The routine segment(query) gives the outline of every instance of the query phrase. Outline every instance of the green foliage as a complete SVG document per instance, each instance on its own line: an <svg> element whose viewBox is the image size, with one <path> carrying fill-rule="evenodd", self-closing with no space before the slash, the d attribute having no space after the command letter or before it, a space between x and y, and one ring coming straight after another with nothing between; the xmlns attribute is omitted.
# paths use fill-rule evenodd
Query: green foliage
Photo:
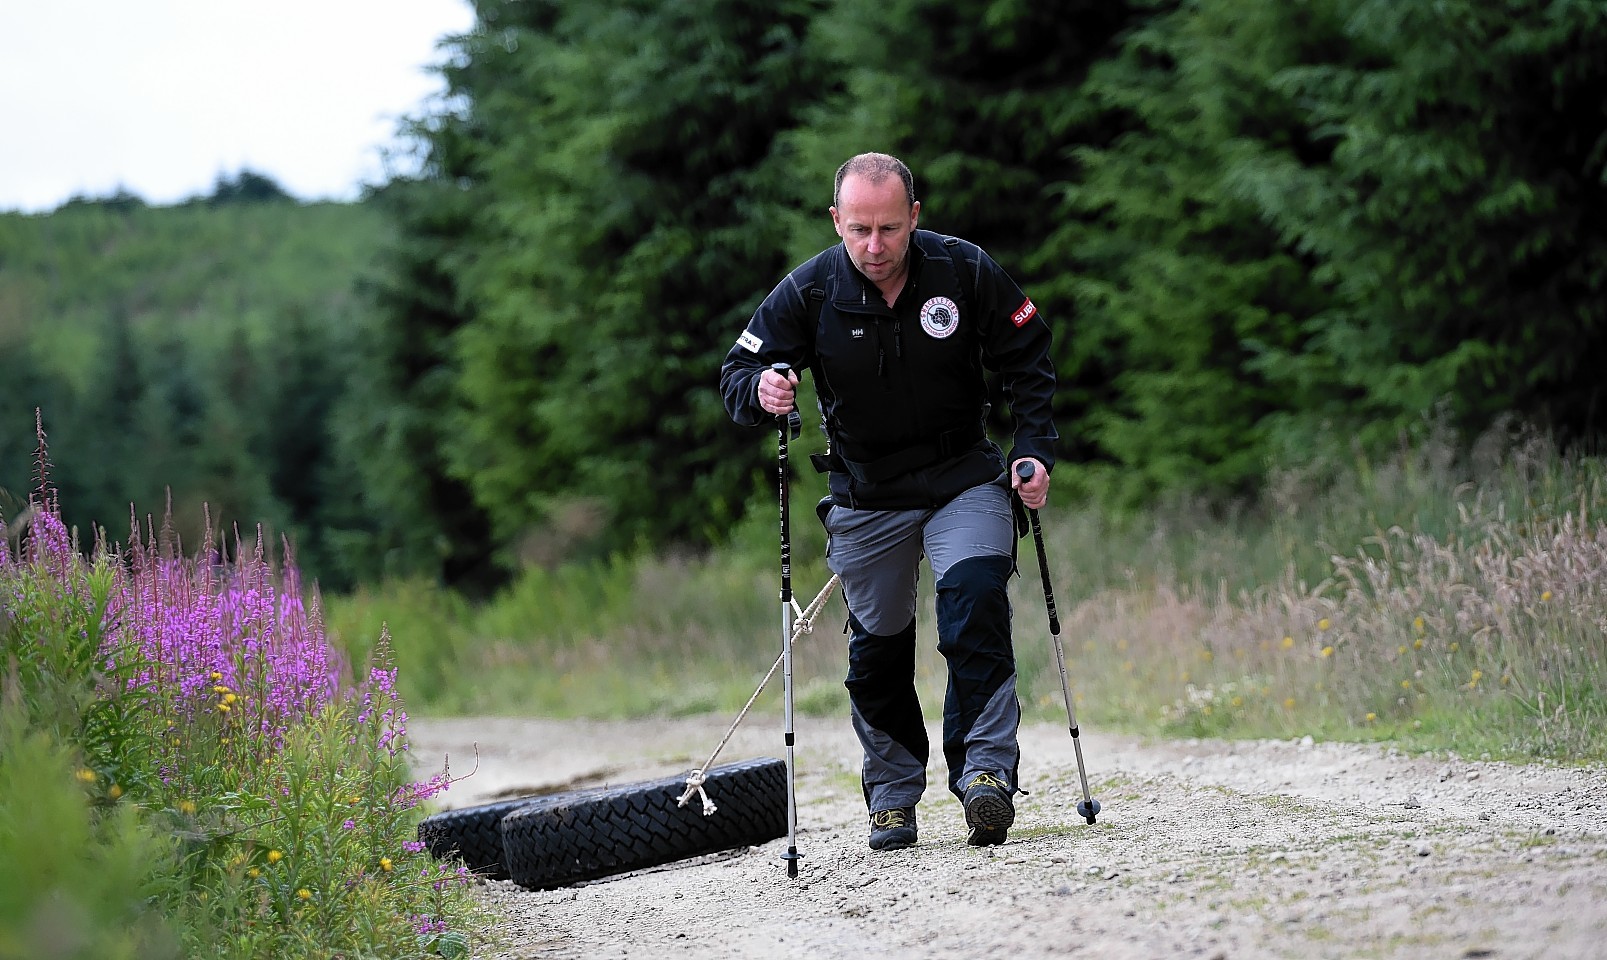
<svg viewBox="0 0 1607 960"><path fill-rule="evenodd" d="M1565 440L1587 439L1600 431L1598 374L1607 352L1607 233L1607 123L1599 94L1607 80L1607 9L1600 4L1535 0L1501 5L1414 1L1319 5L1342 19L1342 37L1319 54L1271 74L1272 86L1301 105L1309 129L1332 145L1328 162L1313 166L1271 153L1233 172L1231 183L1286 240L1315 258L1313 277L1336 293L1337 302L1305 319L1301 350L1270 353L1268 365L1289 381L1308 378L1329 392L1326 400L1303 405L1302 420L1342 419L1383 440L1443 397L1451 397L1460 424L1476 433L1502 414L1514 413L1554 429Z"/></svg>
<svg viewBox="0 0 1607 960"><path fill-rule="evenodd" d="M466 484L493 521L497 540L517 552L550 537L565 513L600 503L594 534L609 546L630 545L637 537L701 540L733 515L753 473L750 440L727 426L715 383L718 363L751 309L786 268L765 214L776 184L790 172L765 166L773 139L793 124L819 72L802 45L813 3L768 4L709 0L685 4L483 3L480 29L457 42L458 64L445 70L453 96L473 109L425 133L440 164L453 170L470 214L454 218L459 199L424 190L401 194L426 205L439 202L446 222L464 230L436 264L465 319L442 315L433 321L452 365L451 402L438 435L452 476Z"/></svg>
<svg viewBox="0 0 1607 960"><path fill-rule="evenodd" d="M1607 649L1596 625L1607 609L1607 462L1565 457L1533 435L1483 437L1464 458L1455 439L1429 429L1430 439L1383 462L1360 459L1324 475L1279 471L1264 509L1223 517L1185 499L1124 514L1085 506L1048 508L1043 523L1072 690L1082 727L1169 735L1391 739L1409 748L1593 760L1607 756ZM382 609L395 629L421 640L410 655L436 664L421 673L440 684L415 701L441 713L497 713L612 718L739 710L779 654L772 529L749 519L730 546L697 558L642 555L630 561L532 570L491 601L427 600L412 583L331 604L332 631L362 634ZM1035 563L1029 555L1011 593L1020 695L1029 716L1043 721L1065 716ZM793 647L798 710L843 716L842 602L835 596ZM929 589L918 606L918 688L930 711L941 703L946 677L935 644ZM794 589L803 605L827 582L817 529L803 531L794 553ZM755 709L770 718L780 711L779 681L773 679Z"/></svg>
<svg viewBox="0 0 1607 960"><path fill-rule="evenodd" d="M20 687L10 682L0 713L0 859L11 867L0 876L0 959L21 960L44 957L91 960L152 960L181 957L177 938L153 901L163 891L155 864L173 862L173 844L144 822L132 806L108 802L103 781L81 779L77 774L95 775L78 764L66 742L33 725L25 713Z"/></svg>
<svg viewBox="0 0 1607 960"><path fill-rule="evenodd" d="M213 193L203 201L211 207L229 204L255 203L293 202L293 198L276 182L269 177L247 170L242 170L233 179L220 175L216 181Z"/></svg>
<svg viewBox="0 0 1607 960"><path fill-rule="evenodd" d="M1158 492L1240 492L1260 481L1270 454L1267 417L1300 406L1303 396L1259 371L1264 351L1296 347L1299 321L1327 302L1296 250L1286 246L1231 189L1231 171L1276 145L1320 159L1321 147L1308 143L1297 104L1269 86L1270 75L1308 55L1334 32L1309 5L1218 4L1158 5L1151 19L1127 36L1118 55L1095 66L1087 85L1090 109L1103 117L1110 136L1075 150L1081 173L1059 191L1068 217L1045 244L1046 257L1079 265L1057 281L1079 305L1073 337L1058 344L1057 364L1077 382L1093 381L1088 394L1061 398L1060 409L1086 413L1085 439L1095 466L1080 475L1102 495L1127 503L1146 502Z"/></svg>
<svg viewBox="0 0 1607 960"><path fill-rule="evenodd" d="M326 614L331 636L346 647L387 623L409 641L395 644L401 692L416 708L442 714L541 714L624 717L700 712L744 702L780 652L777 602L779 573L774 514L744 518L725 549L701 556L645 553L605 561L572 561L552 567L532 566L492 597L469 603L459 593L412 581L392 583L330 600ZM824 536L817 522L794 519L794 583L799 605L806 605L831 577L823 563ZM839 673L837 633L843 623L841 600L833 598L814 634L798 643L800 663L826 675ZM779 679L767 693L766 706L778 703Z"/></svg>
<svg viewBox="0 0 1607 960"><path fill-rule="evenodd" d="M405 716L381 639L366 680L341 685L317 620L303 606L294 574L274 575L260 554L226 567L174 557L171 543L83 560L50 500L34 514L20 552L0 551L0 851L13 869L0 879L0 957L231 958L419 957L462 954L485 920L466 894L463 868L434 862L415 840L419 803L448 786L447 772L413 784L406 754Z"/></svg>
<svg viewBox="0 0 1607 960"><path fill-rule="evenodd" d="M170 497L179 532L192 544L202 541L206 504L213 523L226 529L237 523L249 535L260 521L268 537L290 536L307 568L333 585L348 584L368 570L367 550L380 529L412 523L374 509L350 479L357 455L340 428L360 333L370 325L371 308L358 297L356 283L388 231L377 211L359 206L228 203L155 209L83 202L42 217L0 214L0 460L0 487L20 503L34 487L35 409L57 439L53 451L70 522L89 535L92 526L127 533L131 511L160 514ZM253 196L258 189L242 174L238 192Z"/></svg>

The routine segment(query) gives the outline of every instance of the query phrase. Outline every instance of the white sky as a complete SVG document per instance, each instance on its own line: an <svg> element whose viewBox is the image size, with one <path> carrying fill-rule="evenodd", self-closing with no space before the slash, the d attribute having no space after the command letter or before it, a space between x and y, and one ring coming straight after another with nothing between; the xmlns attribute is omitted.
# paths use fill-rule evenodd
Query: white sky
<svg viewBox="0 0 1607 960"><path fill-rule="evenodd" d="M395 135L402 116L419 113L444 87L429 67L444 59L437 42L473 26L473 11L465 0L38 0L0 0L0 210L46 211L75 195L104 196L122 186L156 205L210 193L217 178L247 169L269 176L298 199L354 199L363 185L386 179L385 150L401 147Z"/></svg>

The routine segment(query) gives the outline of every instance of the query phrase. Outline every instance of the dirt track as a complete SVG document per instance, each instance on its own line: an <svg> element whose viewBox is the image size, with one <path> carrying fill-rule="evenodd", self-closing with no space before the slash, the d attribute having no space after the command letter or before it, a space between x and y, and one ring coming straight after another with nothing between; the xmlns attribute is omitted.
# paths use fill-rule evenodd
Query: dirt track
<svg viewBox="0 0 1607 960"><path fill-rule="evenodd" d="M1143 741L1082 731L1093 793L1104 809L1091 827L1073 812L1080 795L1071 740L1063 725L1023 728L1023 786L1011 842L995 849L968 848L960 805L944 790L941 757L934 760L916 848L883 854L867 850L856 747L845 720L801 720L797 726L800 877L789 881L780 857L787 841L556 891L530 892L502 882L479 888L509 913L501 946L475 954L483 960L542 958L899 958L1169 957L1607 958L1607 770L1403 757L1384 747L1294 742ZM443 806L459 807L527 793L657 778L698 767L718 742L730 717L623 724L499 719L413 720L410 729L414 759L426 775L449 753L454 776L479 768L445 795ZM783 755L779 722L748 719L719 760Z"/></svg>

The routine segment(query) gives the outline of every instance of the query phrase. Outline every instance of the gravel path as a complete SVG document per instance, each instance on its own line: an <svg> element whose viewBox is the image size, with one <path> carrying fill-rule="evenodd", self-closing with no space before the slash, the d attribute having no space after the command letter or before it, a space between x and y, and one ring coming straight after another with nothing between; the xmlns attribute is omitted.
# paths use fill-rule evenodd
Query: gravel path
<svg viewBox="0 0 1607 960"><path fill-rule="evenodd" d="M1405 757L1388 747L1285 741L1154 741L1081 732L1093 793L1104 809L1090 827L1073 810L1081 796L1071 739L1062 725L1022 728L1024 795L1008 845L984 849L966 847L963 813L945 789L941 756L934 759L916 848L884 853L869 852L857 775L858 753L846 720L799 719L797 734L800 876L790 881L780 858L786 840L560 890L531 892L504 882L478 887L505 910L508 920L479 960L550 958L968 958L990 957L1189 958L1607 958L1607 769ZM476 770L443 797L445 807L461 807L528 793L631 782L685 772L702 764L727 729L728 716L620 724L507 719L412 720L412 751L423 775L437 771L444 755L458 777ZM718 761L782 755L780 723L765 717L746 721Z"/></svg>

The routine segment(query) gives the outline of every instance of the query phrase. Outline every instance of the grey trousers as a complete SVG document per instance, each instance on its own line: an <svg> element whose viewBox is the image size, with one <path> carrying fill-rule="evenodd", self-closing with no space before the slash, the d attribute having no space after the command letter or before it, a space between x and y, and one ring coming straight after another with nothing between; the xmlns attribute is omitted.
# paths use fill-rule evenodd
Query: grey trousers
<svg viewBox="0 0 1607 960"><path fill-rule="evenodd" d="M1002 480L972 488L938 509L867 510L833 506L822 516L828 536L827 563L840 578L850 614L848 686L853 725L864 751L862 782L870 811L916 805L925 791L929 744L914 684L916 589L920 560L928 558L936 586L938 648L947 660L949 679L944 708L944 749L949 768L949 788L958 796L974 773L991 772L1015 789L1019 754L1016 736L1020 720L1006 587L1014 565L1015 529L1008 486Z"/></svg>

